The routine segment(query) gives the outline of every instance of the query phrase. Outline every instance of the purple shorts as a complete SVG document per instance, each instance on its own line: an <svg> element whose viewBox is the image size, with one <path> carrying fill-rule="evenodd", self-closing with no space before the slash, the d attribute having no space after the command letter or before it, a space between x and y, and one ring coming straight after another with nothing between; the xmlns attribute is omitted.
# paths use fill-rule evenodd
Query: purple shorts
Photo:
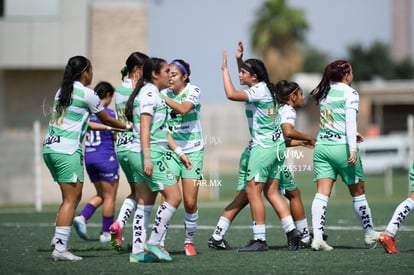
<svg viewBox="0 0 414 275"><path fill-rule="evenodd" d="M85 165L86 167L87 172L91 181L91 182L104 181L108 182L113 183L114 181L119 179L119 165L118 161L112 161L106 162L108 161L101 161L103 162L90 163Z"/></svg>

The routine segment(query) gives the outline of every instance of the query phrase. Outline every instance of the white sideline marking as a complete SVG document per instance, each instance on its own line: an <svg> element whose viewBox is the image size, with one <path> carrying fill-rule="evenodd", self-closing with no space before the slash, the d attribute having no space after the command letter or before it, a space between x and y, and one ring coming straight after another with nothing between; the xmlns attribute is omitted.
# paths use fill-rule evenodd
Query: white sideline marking
<svg viewBox="0 0 414 275"><path fill-rule="evenodd" d="M52 223L23 223L5 222L1 222L0 227L53 227L56 226ZM332 230L340 231L347 230L357 231L361 230L361 226L326 226L325 229ZM205 230L214 230L216 225L198 225L196 229ZM251 225L232 225L230 229L240 229L238 230L245 229L251 229ZM414 231L414 226L406 226L402 225L399 231L407 231L409 232ZM173 224L168 227L174 229L184 229L184 225L178 224ZM93 228L98 228L102 226L102 224L96 223L88 223L87 226ZM387 225L375 226L375 230L384 230ZM270 225L266 225L266 229L281 228L280 226ZM150 223L149 227L153 226Z"/></svg>

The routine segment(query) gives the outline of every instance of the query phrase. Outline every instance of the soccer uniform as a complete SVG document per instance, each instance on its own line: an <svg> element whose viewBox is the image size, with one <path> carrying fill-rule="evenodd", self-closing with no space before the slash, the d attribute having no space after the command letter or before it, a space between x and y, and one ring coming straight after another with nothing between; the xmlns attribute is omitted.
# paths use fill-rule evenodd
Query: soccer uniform
<svg viewBox="0 0 414 275"><path fill-rule="evenodd" d="M286 165L282 167L277 167L277 171L279 172L277 178L280 180L279 185L279 191L281 194L285 194L285 191L291 191L297 188L297 185L294 179L292 174ZM296 116L296 111L293 107L288 104L284 104L279 107L279 113L281 118L281 122L280 125L286 124L290 124L294 127L295 126Z"/></svg>
<svg viewBox="0 0 414 275"><path fill-rule="evenodd" d="M48 131L43 143L43 155L45 162L49 169L53 177L56 182L75 182L79 179L80 183L84 181L84 176L82 150L81 145L88 127L88 123L90 114L94 114L105 110L99 98L94 91L82 85L82 83L75 81L73 85L71 104L63 110L61 114L57 114L55 107L49 122ZM60 90L55 94L54 107L59 100Z"/></svg>
<svg viewBox="0 0 414 275"><path fill-rule="evenodd" d="M357 92L349 86L343 83L334 83L331 86L326 98L320 102L320 129L314 151L314 155L313 159L315 175L315 181L322 178L330 178L336 181L338 173L348 186L364 180L364 176L359 151L357 151L357 161L355 165L349 165L347 162L350 154L346 135L346 109L350 108L355 109L358 113L359 96Z"/></svg>
<svg viewBox="0 0 414 275"><path fill-rule="evenodd" d="M88 130L86 134L85 145L85 164L87 172L90 178L91 182L96 182L101 180L112 183L119 178L118 169L119 169L119 165L115 151L115 149L112 131L109 130L103 131ZM102 123L96 115L92 114L90 118L90 122ZM115 112L105 106L105 110L111 117L115 118Z"/></svg>
<svg viewBox="0 0 414 275"><path fill-rule="evenodd" d="M181 104L184 102L190 102L194 106L186 115L182 115L169 108L170 117L167 122L168 128L174 140L187 156L193 163L193 167L191 170L187 170L179 158L171 149L167 149L166 154L166 160L171 170L174 175L183 178L187 178L201 180L203 177L203 168L204 146L200 116L200 111L201 107L200 102L200 91L199 87L189 84L187 84L183 91L177 95L170 89L166 89L162 92L171 99Z"/></svg>
<svg viewBox="0 0 414 275"><path fill-rule="evenodd" d="M134 133L131 131L126 132L118 132L117 135L116 148L117 156L120 165L129 183L134 182L133 172L130 165L131 159L135 156L131 156L130 152L133 146L132 143ZM126 79L123 83L116 88L114 96L115 98L115 104L116 116L119 121L127 122L127 119L125 115L125 107L128 100L134 89L132 79ZM135 150L140 151L139 143L138 146Z"/></svg>
<svg viewBox="0 0 414 275"><path fill-rule="evenodd" d="M168 145L168 131L166 123L168 116L168 109L166 104L156 86L151 83L147 83L139 92L133 103L133 130L132 151L133 159L136 160L130 163L133 172L134 182L139 183L146 182L149 188L153 192L163 190L163 185L172 185L176 183L175 179L165 160L165 151ZM150 145L151 159L153 166L152 177L146 177L143 170L144 166L143 156L142 152L138 152L138 148L141 148L140 143L140 116L144 113L152 116L152 121L150 127Z"/></svg>
<svg viewBox="0 0 414 275"><path fill-rule="evenodd" d="M275 107L274 102L266 83L261 82L256 85L249 88L244 91L248 96L248 100L246 103L245 112L247 117L251 139L252 148L249 157L246 180L250 181L254 178L256 182L260 182L265 183L269 177L273 177L272 172L274 166L282 165L284 161L284 154L279 153L285 151L285 146L283 134L280 127L280 119L277 108Z"/></svg>

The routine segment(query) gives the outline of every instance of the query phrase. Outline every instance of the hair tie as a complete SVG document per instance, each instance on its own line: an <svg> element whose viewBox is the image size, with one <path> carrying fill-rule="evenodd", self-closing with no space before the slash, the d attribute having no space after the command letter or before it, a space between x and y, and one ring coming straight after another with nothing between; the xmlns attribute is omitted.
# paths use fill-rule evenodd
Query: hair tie
<svg viewBox="0 0 414 275"><path fill-rule="evenodd" d="M179 62L175 60L170 63L171 64L175 65L177 66L181 69L183 73L188 75L189 77L189 74L186 68Z"/></svg>
<svg viewBox="0 0 414 275"><path fill-rule="evenodd" d="M124 77L127 75L128 71L128 70L127 66L125 66L121 68L121 73L122 79L121 77L122 81L124 81Z"/></svg>

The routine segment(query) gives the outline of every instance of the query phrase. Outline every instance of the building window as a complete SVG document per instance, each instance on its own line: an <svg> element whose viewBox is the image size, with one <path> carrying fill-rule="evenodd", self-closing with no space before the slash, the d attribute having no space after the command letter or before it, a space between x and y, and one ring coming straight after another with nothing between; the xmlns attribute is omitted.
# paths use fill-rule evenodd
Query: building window
<svg viewBox="0 0 414 275"><path fill-rule="evenodd" d="M4 0L0 0L0 17L1 19L4 15Z"/></svg>

